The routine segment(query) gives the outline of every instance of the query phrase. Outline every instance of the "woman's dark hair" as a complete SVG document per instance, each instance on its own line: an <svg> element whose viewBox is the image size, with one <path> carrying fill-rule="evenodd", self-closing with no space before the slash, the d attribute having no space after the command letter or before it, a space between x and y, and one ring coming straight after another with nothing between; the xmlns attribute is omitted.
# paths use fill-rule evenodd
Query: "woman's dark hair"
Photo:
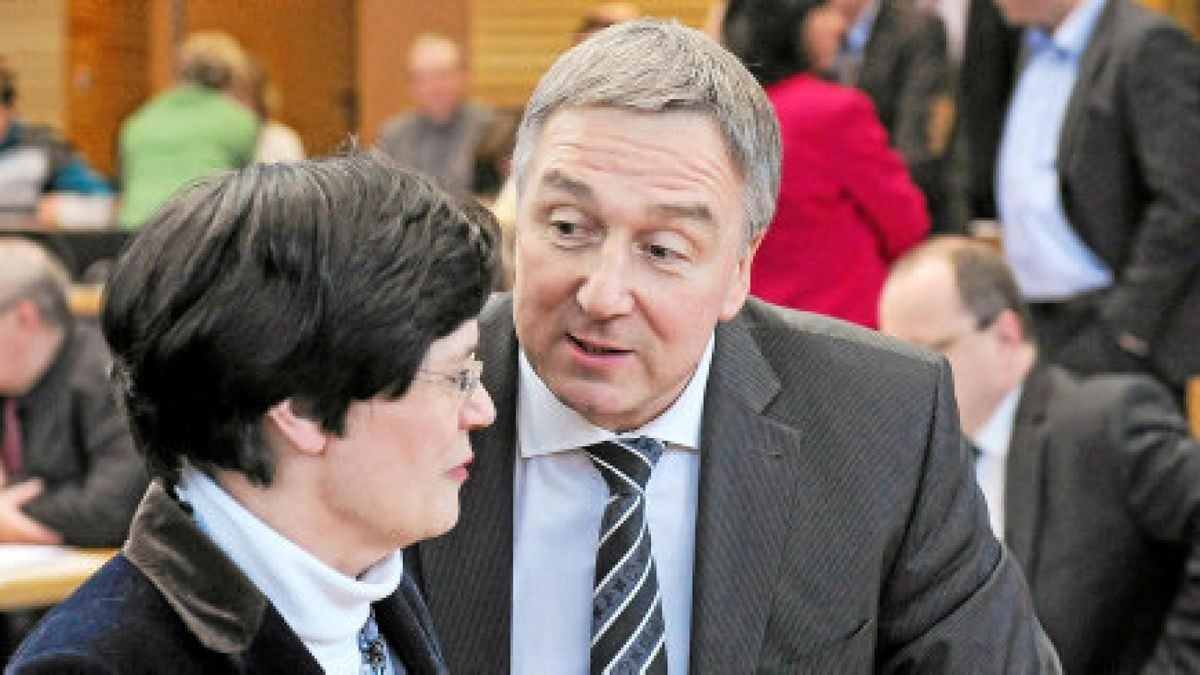
<svg viewBox="0 0 1200 675"><path fill-rule="evenodd" d="M757 80L764 87L809 68L809 61L803 42L803 26L810 12L821 5L820 0L729 0L722 24L722 43L738 57Z"/></svg>
<svg viewBox="0 0 1200 675"><path fill-rule="evenodd" d="M487 295L495 268L493 226L485 209L466 209L425 180L372 153L325 160L254 166L200 183L181 192L159 209L123 254L109 282L101 323L115 357L114 372L123 389L127 413L152 472L173 482L184 460L204 469L223 468L240 472L257 483L270 484L275 459L260 434L260 419L271 406L289 397L330 432L342 433L347 409L352 401L404 395L430 344L478 314Z"/></svg>

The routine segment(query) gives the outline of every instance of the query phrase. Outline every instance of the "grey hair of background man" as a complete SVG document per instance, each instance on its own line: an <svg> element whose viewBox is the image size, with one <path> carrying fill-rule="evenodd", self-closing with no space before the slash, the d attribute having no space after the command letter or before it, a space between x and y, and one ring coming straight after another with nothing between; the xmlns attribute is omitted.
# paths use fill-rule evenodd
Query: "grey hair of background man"
<svg viewBox="0 0 1200 675"><path fill-rule="evenodd" d="M27 299L33 302L46 322L58 326L65 326L70 320L71 316L67 302L70 285L70 277L64 266L47 249L32 241L18 237L0 237L0 260L5 261L0 267L0 308L7 308L17 301Z"/></svg>
<svg viewBox="0 0 1200 675"><path fill-rule="evenodd" d="M766 229L774 213L779 183L781 150L779 130L774 111L762 88L734 56L701 32L672 21L641 19L606 28L562 55L541 79L527 104L519 130L513 160L519 194L524 192L532 158L546 123L559 109L605 107L647 112L687 112L705 115L714 120L724 139L731 160L743 180L746 217L746 245Z"/></svg>

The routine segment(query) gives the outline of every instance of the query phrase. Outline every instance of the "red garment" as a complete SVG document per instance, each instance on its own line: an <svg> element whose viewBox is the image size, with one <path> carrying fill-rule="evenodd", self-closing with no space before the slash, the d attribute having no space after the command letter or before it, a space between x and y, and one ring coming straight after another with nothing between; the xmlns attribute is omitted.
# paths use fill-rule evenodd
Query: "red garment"
<svg viewBox="0 0 1200 675"><path fill-rule="evenodd" d="M910 179L901 157L888 146L887 136L867 96L855 90L802 74L775 83L766 90L780 121L783 151L781 186L776 213L752 266L751 294L773 303L841 318L872 328L877 326L877 300L890 263L924 238L930 225L924 198Z"/></svg>

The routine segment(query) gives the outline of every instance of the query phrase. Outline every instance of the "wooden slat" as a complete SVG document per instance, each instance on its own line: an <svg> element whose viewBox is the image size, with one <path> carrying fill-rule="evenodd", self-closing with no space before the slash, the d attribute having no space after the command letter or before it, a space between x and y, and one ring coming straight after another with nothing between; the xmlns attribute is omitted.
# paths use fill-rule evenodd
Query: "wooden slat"
<svg viewBox="0 0 1200 675"><path fill-rule="evenodd" d="M8 571L0 580L0 611L12 611L50 606L63 600L117 553L114 549L100 550L83 550L69 551L14 573Z"/></svg>
<svg viewBox="0 0 1200 675"><path fill-rule="evenodd" d="M478 99L500 106L522 106L545 70L551 65L556 57L571 46L575 31L587 10L595 4L595 0L477 0L471 4L470 45L473 90ZM673 17L690 26L701 27L712 0L644 0L637 3L648 16Z"/></svg>

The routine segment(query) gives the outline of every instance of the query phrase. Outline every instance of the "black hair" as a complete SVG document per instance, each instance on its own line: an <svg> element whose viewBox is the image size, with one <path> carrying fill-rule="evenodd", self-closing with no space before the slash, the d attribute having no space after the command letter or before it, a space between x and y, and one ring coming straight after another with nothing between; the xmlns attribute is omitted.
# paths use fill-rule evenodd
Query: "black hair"
<svg viewBox="0 0 1200 675"><path fill-rule="evenodd" d="M722 24L722 40L728 49L737 56L763 88L809 68L809 59L803 42L803 25L811 11L821 5L820 0L729 0Z"/></svg>
<svg viewBox="0 0 1200 675"><path fill-rule="evenodd" d="M352 401L404 395L430 344L477 315L488 293L495 264L493 226L485 209L467 209L423 179L374 153L313 161L253 166L196 184L172 197L145 225L118 262L109 283L101 325L115 355L114 370L123 389L126 410L151 472L173 483L184 460L203 469L223 468L237 471L264 486L271 481L275 458L261 437L260 420L271 406L289 397L328 431L342 434L348 406Z"/></svg>

